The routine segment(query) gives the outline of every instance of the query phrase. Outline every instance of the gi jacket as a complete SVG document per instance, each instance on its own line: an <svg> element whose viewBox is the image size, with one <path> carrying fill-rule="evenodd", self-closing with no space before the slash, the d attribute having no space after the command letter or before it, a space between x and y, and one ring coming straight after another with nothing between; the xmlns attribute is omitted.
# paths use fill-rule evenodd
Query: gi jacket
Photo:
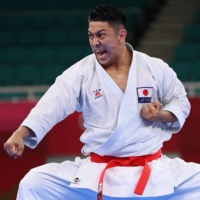
<svg viewBox="0 0 200 200"><path fill-rule="evenodd" d="M84 143L82 150L83 154L88 155L92 152L101 155L107 155L121 157L138 156L152 154L156 152L162 147L163 143L171 138L172 134L178 132L183 125L190 111L190 105L184 87L177 77L174 71L165 63L161 60L133 50L131 46L127 43L127 47L133 51L133 57L129 73L128 80L125 92L123 93L118 86L97 61L94 54L88 56L75 64L65 71L58 77L55 82L40 100L27 117L22 124L32 129L35 133L36 137L25 138L25 144L34 149L45 135L53 126L75 111L83 112L85 131L79 139ZM152 161L149 165L152 170L151 175L142 197L160 196L173 193L175 187L192 176L200 171L198 168L179 174L179 166L185 166L184 162L178 159L172 161L168 158L163 156L162 158ZM109 196L120 197L141 197L133 192L141 173L143 167L139 166L134 166L130 167L115 167L107 170L104 182L104 194ZM97 187L100 175L106 164L91 162L90 157L82 160L77 158L75 162L66 162L66 170L65 179L70 183L70 187L81 188L86 188L98 192ZM173 113L177 117L178 121L170 123L152 122L142 119L141 114L141 110L143 106L153 101L159 101L163 106L163 110L167 110ZM76 177L81 178L79 183L72 182ZM33 170L41 170L37 168Z"/></svg>
<svg viewBox="0 0 200 200"><path fill-rule="evenodd" d="M125 93L123 93L119 87L98 62L94 54L88 56L75 64L65 71L57 78L55 82L41 99L22 124L31 128L36 134L37 138L29 138L24 141L29 147L34 148L51 128L59 122L75 111L83 112L85 130L80 139L85 145L82 150L83 154L88 155L91 151L101 155L108 155L120 157L146 155L157 152L162 147L163 143L171 138L172 134L177 132L181 129L190 110L190 106L184 87L177 77L174 71L165 63L162 60L150 57L142 53L133 50L131 46L127 43L127 47L133 51L133 57L130 69ZM171 123L151 122L141 118L141 110L143 106L153 101L159 101L163 106L163 110L167 110L173 113L177 117L178 121Z"/></svg>

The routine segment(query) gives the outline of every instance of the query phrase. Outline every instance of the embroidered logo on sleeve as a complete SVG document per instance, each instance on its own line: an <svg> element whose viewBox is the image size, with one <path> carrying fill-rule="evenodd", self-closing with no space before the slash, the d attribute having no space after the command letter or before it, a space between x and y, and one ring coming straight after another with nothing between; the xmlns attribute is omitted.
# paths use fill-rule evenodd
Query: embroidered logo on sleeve
<svg viewBox="0 0 200 200"><path fill-rule="evenodd" d="M141 88L137 88L138 102L139 103L151 103L152 99L152 95L153 87L139 87Z"/></svg>
<svg viewBox="0 0 200 200"><path fill-rule="evenodd" d="M95 96L93 97L96 99L102 96L102 94L101 89L99 89L94 91L93 92Z"/></svg>
<svg viewBox="0 0 200 200"><path fill-rule="evenodd" d="M81 178L76 177L75 179L74 177L73 183L76 184L80 183L81 179Z"/></svg>

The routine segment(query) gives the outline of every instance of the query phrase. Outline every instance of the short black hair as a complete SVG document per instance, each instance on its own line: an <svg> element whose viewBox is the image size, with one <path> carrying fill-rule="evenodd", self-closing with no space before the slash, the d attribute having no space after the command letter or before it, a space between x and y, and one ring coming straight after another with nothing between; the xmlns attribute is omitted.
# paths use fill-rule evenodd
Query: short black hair
<svg viewBox="0 0 200 200"><path fill-rule="evenodd" d="M126 15L124 11L112 5L99 5L101 6L96 6L92 11L89 17L88 22L95 21L99 21L108 22L110 24L122 25L124 29L125 27L126 29Z"/></svg>

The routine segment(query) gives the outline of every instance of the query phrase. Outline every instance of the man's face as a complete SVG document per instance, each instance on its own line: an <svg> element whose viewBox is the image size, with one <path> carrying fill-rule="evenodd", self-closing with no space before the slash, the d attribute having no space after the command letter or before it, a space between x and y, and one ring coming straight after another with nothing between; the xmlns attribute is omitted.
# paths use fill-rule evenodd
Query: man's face
<svg viewBox="0 0 200 200"><path fill-rule="evenodd" d="M117 31L111 26L106 22L96 21L98 22L91 21L89 24L88 34L91 47L97 59L101 65L106 67L110 65L114 64L119 54L119 37Z"/></svg>

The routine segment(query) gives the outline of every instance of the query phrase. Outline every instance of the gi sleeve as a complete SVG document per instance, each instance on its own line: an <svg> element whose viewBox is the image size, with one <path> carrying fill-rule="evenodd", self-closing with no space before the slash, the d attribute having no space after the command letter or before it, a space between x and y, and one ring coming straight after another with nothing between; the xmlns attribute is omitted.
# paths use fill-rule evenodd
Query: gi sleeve
<svg viewBox="0 0 200 200"><path fill-rule="evenodd" d="M166 63L159 59L154 59L153 62L154 67L152 68L155 70L153 74L155 76L158 86L158 97L163 106L163 110L165 110L169 111L175 115L177 117L178 121L165 123L166 122L161 122L161 126L167 131L171 133L175 133L179 131L182 127L185 121L189 114L191 106L186 95L188 95L187 94L183 85L177 77L176 73L169 67Z"/></svg>
<svg viewBox="0 0 200 200"><path fill-rule="evenodd" d="M61 121L76 110L79 111L80 109L80 92L81 78L75 69L72 68L65 71L62 75L58 76L55 82L44 95L32 110L28 116L23 122L20 126L25 126L30 128L36 135L36 137L29 137L25 138L24 143L31 148L35 148L42 139L51 129L54 125Z"/></svg>

